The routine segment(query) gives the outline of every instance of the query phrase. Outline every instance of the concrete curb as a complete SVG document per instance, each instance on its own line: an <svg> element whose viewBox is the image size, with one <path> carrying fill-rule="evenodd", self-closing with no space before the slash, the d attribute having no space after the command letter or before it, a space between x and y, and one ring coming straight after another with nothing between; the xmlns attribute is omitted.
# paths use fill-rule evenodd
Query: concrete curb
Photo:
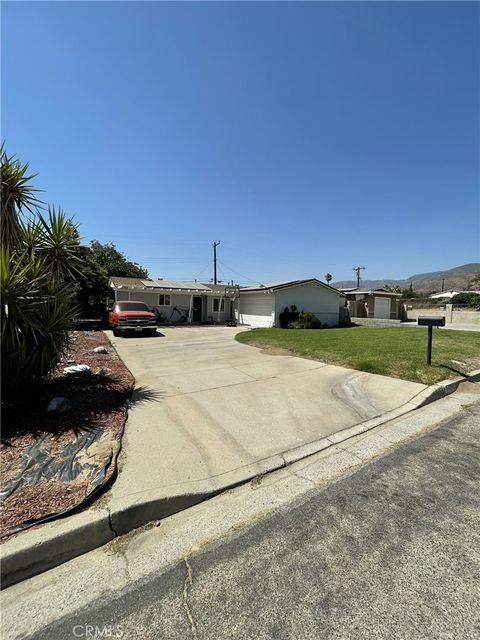
<svg viewBox="0 0 480 640"><path fill-rule="evenodd" d="M424 396L418 407L424 406L434 401L444 397L456 391L461 383L466 382L476 383L480 381L480 368L469 373L464 376L460 376L451 380L446 380L430 386L419 394L418 398L423 395Z"/></svg>
<svg viewBox="0 0 480 640"><path fill-rule="evenodd" d="M111 529L109 512L105 509L98 509L93 508L67 518L48 523L39 528L30 530L23 535L19 535L5 542L0 553L2 588L7 587L66 562L75 557L105 544L116 536Z"/></svg>
<svg viewBox="0 0 480 640"><path fill-rule="evenodd" d="M158 521L252 480L257 477L280 469L334 446L447 396L455 392L460 384L466 382L480 382L480 369L467 375L432 385L420 392L408 402L396 409L333 434L270 457L249 466L245 469L236 469L217 478L215 483L208 480L183 485L183 494L174 496L159 495L158 490L152 490L131 500L101 508L94 505L85 511L29 530L1 544L0 552L2 589L59 565L105 544L114 538L153 521Z"/></svg>

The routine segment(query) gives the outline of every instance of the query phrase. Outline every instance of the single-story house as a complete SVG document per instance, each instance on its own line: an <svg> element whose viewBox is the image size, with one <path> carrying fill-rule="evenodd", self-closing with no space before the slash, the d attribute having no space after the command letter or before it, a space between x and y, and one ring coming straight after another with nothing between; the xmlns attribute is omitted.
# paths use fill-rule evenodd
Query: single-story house
<svg viewBox="0 0 480 640"><path fill-rule="evenodd" d="M143 279L120 277L110 277L110 285L113 290L115 301L122 301L132 300L145 302L148 306L156 311L161 322L170 323L193 322L227 322L233 318L233 301L231 297L232 288L224 285L211 285L194 282L175 281L162 279Z"/></svg>
<svg viewBox="0 0 480 640"><path fill-rule="evenodd" d="M238 323L255 327L280 327L279 315L288 307L295 306L298 311L308 311L316 315L322 323L331 326L336 326L343 318L342 314L345 303L345 295L338 290L314 278L310 279L291 281L244 287L240 289L240 294L235 306L235 317Z"/></svg>
<svg viewBox="0 0 480 640"><path fill-rule="evenodd" d="M340 289L346 296L350 318L358 318L389 319L396 320L400 318L399 307L399 300L402 294L389 291L383 288L365 290L353 288L355 289Z"/></svg>

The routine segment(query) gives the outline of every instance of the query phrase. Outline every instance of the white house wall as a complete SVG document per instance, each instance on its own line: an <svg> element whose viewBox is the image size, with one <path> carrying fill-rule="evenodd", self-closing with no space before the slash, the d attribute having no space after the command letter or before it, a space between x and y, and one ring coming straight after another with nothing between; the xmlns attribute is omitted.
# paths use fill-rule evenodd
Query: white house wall
<svg viewBox="0 0 480 640"><path fill-rule="evenodd" d="M149 307L155 307L158 301L158 297L155 293L140 291L130 291L130 300L137 301L145 302Z"/></svg>
<svg viewBox="0 0 480 640"><path fill-rule="evenodd" d="M190 305L191 295L202 298L202 321L207 322L225 322L230 320L230 300L224 297L224 311L219 314L213 311L214 298L219 296L205 296L202 292L188 293L174 293L169 291L161 292L161 295L170 295L170 305L158 305L160 292L145 291L143 290L118 290L115 292L117 301L128 301L128 300L145 302L149 308L155 308L165 317L167 321L178 322L182 316L177 312L173 312L174 306L183 312L188 312Z"/></svg>
<svg viewBox="0 0 480 640"><path fill-rule="evenodd" d="M308 311L314 314L321 322L330 326L338 325L339 321L339 313L340 307L343 303L344 298L336 292L322 286L313 283L282 289L275 291L275 325L280 327L279 314L283 312L285 308L295 304L298 311Z"/></svg>
<svg viewBox="0 0 480 640"><path fill-rule="evenodd" d="M236 304L235 317L238 323L254 327L272 327L274 323L273 304L273 294L269 293L262 293L254 294L246 293L242 294Z"/></svg>
<svg viewBox="0 0 480 640"><path fill-rule="evenodd" d="M170 299L171 303L169 306L162 306L158 305L158 297L157 300L157 308L162 312L167 312L174 307L178 307L182 310L188 311L190 307L191 294L177 294L166 292L165 291L165 295L170 295ZM194 294L194 298L198 296ZM200 295L197 297L201 297Z"/></svg>
<svg viewBox="0 0 480 640"><path fill-rule="evenodd" d="M209 322L225 322L230 320L230 299L224 297L224 311L219 313L213 311L214 298L218 298L220 301L220 296L206 296L207 307L206 320Z"/></svg>

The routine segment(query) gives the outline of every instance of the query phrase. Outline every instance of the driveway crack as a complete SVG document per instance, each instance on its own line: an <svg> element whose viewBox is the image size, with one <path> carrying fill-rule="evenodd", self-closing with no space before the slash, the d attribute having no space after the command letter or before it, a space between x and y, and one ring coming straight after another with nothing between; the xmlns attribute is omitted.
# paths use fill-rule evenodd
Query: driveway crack
<svg viewBox="0 0 480 640"><path fill-rule="evenodd" d="M197 627L194 620L188 601L188 593L193 584L193 570L187 556L183 558L186 566L186 575L184 583L183 592L183 605L190 624L192 635L193 640L198 640L198 634Z"/></svg>

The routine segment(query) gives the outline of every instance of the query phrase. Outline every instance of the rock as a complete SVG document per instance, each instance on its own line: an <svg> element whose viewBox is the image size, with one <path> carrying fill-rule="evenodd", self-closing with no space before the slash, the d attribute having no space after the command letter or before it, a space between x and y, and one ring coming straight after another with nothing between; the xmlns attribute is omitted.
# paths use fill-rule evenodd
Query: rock
<svg viewBox="0 0 480 640"><path fill-rule="evenodd" d="M107 367L101 367L101 368L95 371L94 374L103 378L110 378L114 377L114 371Z"/></svg>
<svg viewBox="0 0 480 640"><path fill-rule="evenodd" d="M64 373L69 374L78 374L87 372L91 371L90 367L88 365L84 364L79 364L81 365L68 366L63 369Z"/></svg>
<svg viewBox="0 0 480 640"><path fill-rule="evenodd" d="M60 414L64 414L68 412L72 407L72 403L68 398L62 397L54 397L50 402L47 408L47 413Z"/></svg>
<svg viewBox="0 0 480 640"><path fill-rule="evenodd" d="M68 364L75 364L75 360L73 359L67 359L66 362Z"/></svg>
<svg viewBox="0 0 480 640"><path fill-rule="evenodd" d="M100 346L95 348L92 350L96 353L106 354L109 353L109 352L105 346Z"/></svg>

